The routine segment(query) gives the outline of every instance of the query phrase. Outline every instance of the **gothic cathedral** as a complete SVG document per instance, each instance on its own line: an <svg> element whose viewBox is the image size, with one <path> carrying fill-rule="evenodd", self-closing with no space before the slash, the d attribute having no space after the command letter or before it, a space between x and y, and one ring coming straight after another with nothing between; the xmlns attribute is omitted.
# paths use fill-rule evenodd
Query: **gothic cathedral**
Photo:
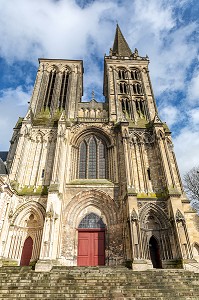
<svg viewBox="0 0 199 300"><path fill-rule="evenodd" d="M125 265L135 270L143 270L153 268L181 268L192 269L198 267L199 257L199 218L190 205L184 193L175 157L169 128L159 117L153 93L148 67L149 61L148 57L141 57L136 49L132 52L117 24L113 47L104 58L104 92L105 102L97 102L94 95L90 101L82 103L83 85L83 62L79 60L51 59L39 59L39 66L34 88L27 115L19 119L15 127L6 163L7 171L1 160L0 174L0 265L35 265L35 270L50 270L54 265L75 266L92 266L103 265L108 266Z"/></svg>

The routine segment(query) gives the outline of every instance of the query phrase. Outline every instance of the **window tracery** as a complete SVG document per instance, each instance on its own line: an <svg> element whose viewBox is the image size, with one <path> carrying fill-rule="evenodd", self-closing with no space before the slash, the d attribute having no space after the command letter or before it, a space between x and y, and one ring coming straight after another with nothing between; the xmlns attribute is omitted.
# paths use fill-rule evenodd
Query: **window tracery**
<svg viewBox="0 0 199 300"><path fill-rule="evenodd" d="M82 141L79 148L79 179L97 179L101 178L102 179L107 178L106 164L107 156L107 149L105 143L99 138L93 135L90 136L90 137Z"/></svg>
<svg viewBox="0 0 199 300"><path fill-rule="evenodd" d="M89 213L91 214L86 215L82 220L79 225L78 228L105 228L105 225L102 219L103 218L101 218L97 215L93 213Z"/></svg>

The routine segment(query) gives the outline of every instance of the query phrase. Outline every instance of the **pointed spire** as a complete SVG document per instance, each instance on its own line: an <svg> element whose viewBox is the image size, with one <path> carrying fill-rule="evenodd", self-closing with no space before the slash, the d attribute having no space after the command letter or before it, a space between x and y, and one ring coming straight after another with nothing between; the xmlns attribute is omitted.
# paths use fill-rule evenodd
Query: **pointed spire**
<svg viewBox="0 0 199 300"><path fill-rule="evenodd" d="M112 51L113 55L124 56L131 56L132 54L132 52L127 43L122 33L118 24L117 24L115 36L113 47Z"/></svg>

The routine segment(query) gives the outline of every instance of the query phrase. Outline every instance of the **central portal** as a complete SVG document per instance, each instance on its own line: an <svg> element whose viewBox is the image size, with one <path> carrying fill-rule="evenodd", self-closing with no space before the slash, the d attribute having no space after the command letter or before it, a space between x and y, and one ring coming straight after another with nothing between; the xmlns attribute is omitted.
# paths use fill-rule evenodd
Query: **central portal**
<svg viewBox="0 0 199 300"><path fill-rule="evenodd" d="M100 217L93 213L91 213L84 218L79 225L78 230L78 252L77 265L80 266L92 266L105 265L105 225Z"/></svg>

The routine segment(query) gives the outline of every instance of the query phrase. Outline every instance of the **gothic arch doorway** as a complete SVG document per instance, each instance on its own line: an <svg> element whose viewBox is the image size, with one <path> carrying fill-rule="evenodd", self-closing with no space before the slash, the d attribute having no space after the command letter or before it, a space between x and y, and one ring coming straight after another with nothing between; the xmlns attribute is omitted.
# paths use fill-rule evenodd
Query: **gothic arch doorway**
<svg viewBox="0 0 199 300"><path fill-rule="evenodd" d="M157 241L155 237L153 236L152 236L149 241L149 247L151 260L154 268L162 268L162 264L160 256L160 249Z"/></svg>
<svg viewBox="0 0 199 300"><path fill-rule="evenodd" d="M33 246L33 241L31 237L30 236L25 240L24 244L21 257L20 265L23 266L28 266L30 263L31 258L32 254Z"/></svg>
<svg viewBox="0 0 199 300"><path fill-rule="evenodd" d="M90 266L105 265L105 225L102 219L97 215L93 213L90 213L83 218L79 225L78 230L78 252L77 265L80 266Z"/></svg>

